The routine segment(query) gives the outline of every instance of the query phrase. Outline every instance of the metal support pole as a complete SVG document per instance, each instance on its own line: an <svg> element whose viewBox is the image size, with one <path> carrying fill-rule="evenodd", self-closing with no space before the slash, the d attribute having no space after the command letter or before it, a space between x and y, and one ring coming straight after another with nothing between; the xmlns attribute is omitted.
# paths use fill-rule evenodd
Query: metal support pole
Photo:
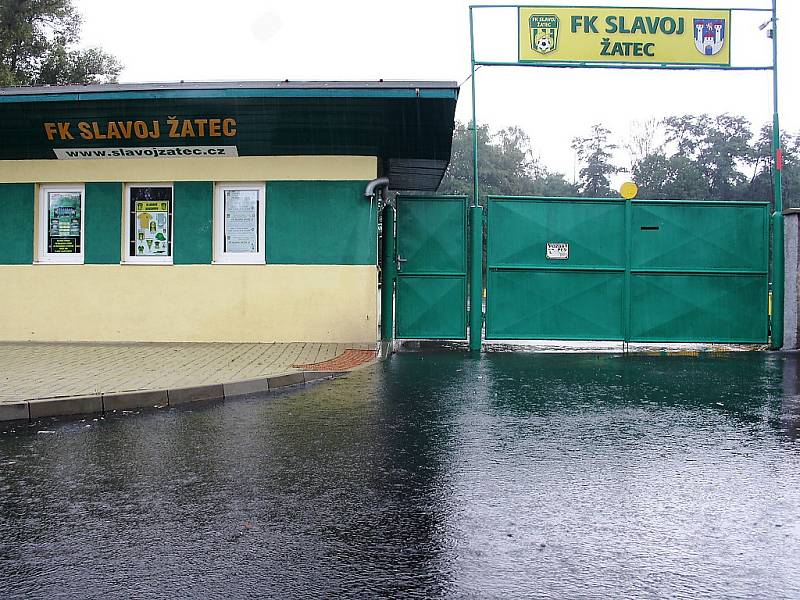
<svg viewBox="0 0 800 600"><path fill-rule="evenodd" d="M771 347L774 351L782 348L784 340L784 288L785 270L784 243L784 224L782 196L782 152L780 136L779 115L778 80L778 45L777 0L772 0L773 79L774 114L772 131L774 212L772 218L773 233L772 231L773 250L772 275L773 279L772 292L772 314Z"/></svg>
<svg viewBox="0 0 800 600"><path fill-rule="evenodd" d="M471 262L470 269L470 306L469 319L470 323L469 346L471 351L481 351L481 345L483 322L483 213L482 207L476 205L469 208L470 219L470 245L469 249Z"/></svg>
<svg viewBox="0 0 800 600"><path fill-rule="evenodd" d="M381 337L383 341L391 341L394 337L394 323L393 312L394 286L397 271L395 245L395 216L393 207L387 204L382 211L382 276L381 299Z"/></svg>
<svg viewBox="0 0 800 600"><path fill-rule="evenodd" d="M483 214L479 202L478 145L476 106L475 56L473 10L470 6L469 13L471 62L472 124L473 168L473 198L470 210L470 256L471 260L470 275L470 310L469 314L470 328L469 346L471 351L481 351L481 345L483 322Z"/></svg>
<svg viewBox="0 0 800 600"><path fill-rule="evenodd" d="M472 206L478 206L479 202L478 198L479 194L478 159L478 145L477 128L476 105L475 57L474 38L473 15L472 6L469 10L470 38L471 62L471 79L472 101L472 134L473 156L473 199Z"/></svg>

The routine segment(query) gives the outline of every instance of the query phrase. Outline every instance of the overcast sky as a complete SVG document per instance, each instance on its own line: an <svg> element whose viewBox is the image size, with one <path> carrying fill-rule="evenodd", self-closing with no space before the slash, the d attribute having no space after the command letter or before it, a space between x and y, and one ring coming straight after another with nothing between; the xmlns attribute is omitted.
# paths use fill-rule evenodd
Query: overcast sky
<svg viewBox="0 0 800 600"><path fill-rule="evenodd" d="M84 45L98 45L119 57L125 66L120 78L124 82L196 80L359 80L393 79L465 81L469 74L469 0L354 1L184 0L138 0L134 3L104 0L75 0L84 17ZM570 138L586 134L593 123L605 122L621 144L626 140L634 122L674 114L728 112L742 114L760 126L772 118L771 72L658 72L646 71L485 67L476 74L478 121L499 128L518 124L530 133L535 151L545 164L572 177L575 163ZM796 133L800 128L800 80L796 57L800 56L800 0L779 0L782 127ZM477 59L482 60L514 60L516 53L516 11L496 8L475 11ZM737 13L732 28L732 60L735 65L762 65L770 62L770 42L757 26L770 17L767 13ZM662 6L718 8L735 7L770 7L769 0L650 1L646 0L581 0L575 5ZM467 122L471 114L471 88L468 80L462 87L456 117ZM618 161L626 165L629 159L620 152Z"/></svg>

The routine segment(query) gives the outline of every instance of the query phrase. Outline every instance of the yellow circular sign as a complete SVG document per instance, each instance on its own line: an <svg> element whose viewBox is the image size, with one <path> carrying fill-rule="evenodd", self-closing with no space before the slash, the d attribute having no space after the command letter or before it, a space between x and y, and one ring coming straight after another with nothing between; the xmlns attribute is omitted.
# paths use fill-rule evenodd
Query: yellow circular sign
<svg viewBox="0 0 800 600"><path fill-rule="evenodd" d="M623 184L620 189L620 193L623 198L629 200L635 198L638 192L638 186L634 182L628 181Z"/></svg>

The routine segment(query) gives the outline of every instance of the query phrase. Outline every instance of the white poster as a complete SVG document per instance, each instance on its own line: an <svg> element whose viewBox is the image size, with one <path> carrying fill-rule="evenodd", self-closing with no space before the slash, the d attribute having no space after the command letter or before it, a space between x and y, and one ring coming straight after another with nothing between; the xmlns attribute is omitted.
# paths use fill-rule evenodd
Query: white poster
<svg viewBox="0 0 800 600"><path fill-rule="evenodd" d="M225 251L232 253L255 253L259 251L258 244L258 190L225 190L224 194L225 230Z"/></svg>

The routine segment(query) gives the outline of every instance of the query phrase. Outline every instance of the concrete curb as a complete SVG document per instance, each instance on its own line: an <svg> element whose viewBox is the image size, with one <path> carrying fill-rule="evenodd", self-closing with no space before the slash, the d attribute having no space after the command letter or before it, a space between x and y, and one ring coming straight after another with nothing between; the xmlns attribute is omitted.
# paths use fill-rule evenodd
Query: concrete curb
<svg viewBox="0 0 800 600"><path fill-rule="evenodd" d="M182 405L197 402L221 401L255 393L271 393L292 386L298 386L342 376L348 371L325 372L302 371L273 376L218 384L169 389L102 393L94 395L89 395L28 399L5 403L0 403L0 422L23 421L34 421L40 418L92 414L104 414L123 410L156 409Z"/></svg>

